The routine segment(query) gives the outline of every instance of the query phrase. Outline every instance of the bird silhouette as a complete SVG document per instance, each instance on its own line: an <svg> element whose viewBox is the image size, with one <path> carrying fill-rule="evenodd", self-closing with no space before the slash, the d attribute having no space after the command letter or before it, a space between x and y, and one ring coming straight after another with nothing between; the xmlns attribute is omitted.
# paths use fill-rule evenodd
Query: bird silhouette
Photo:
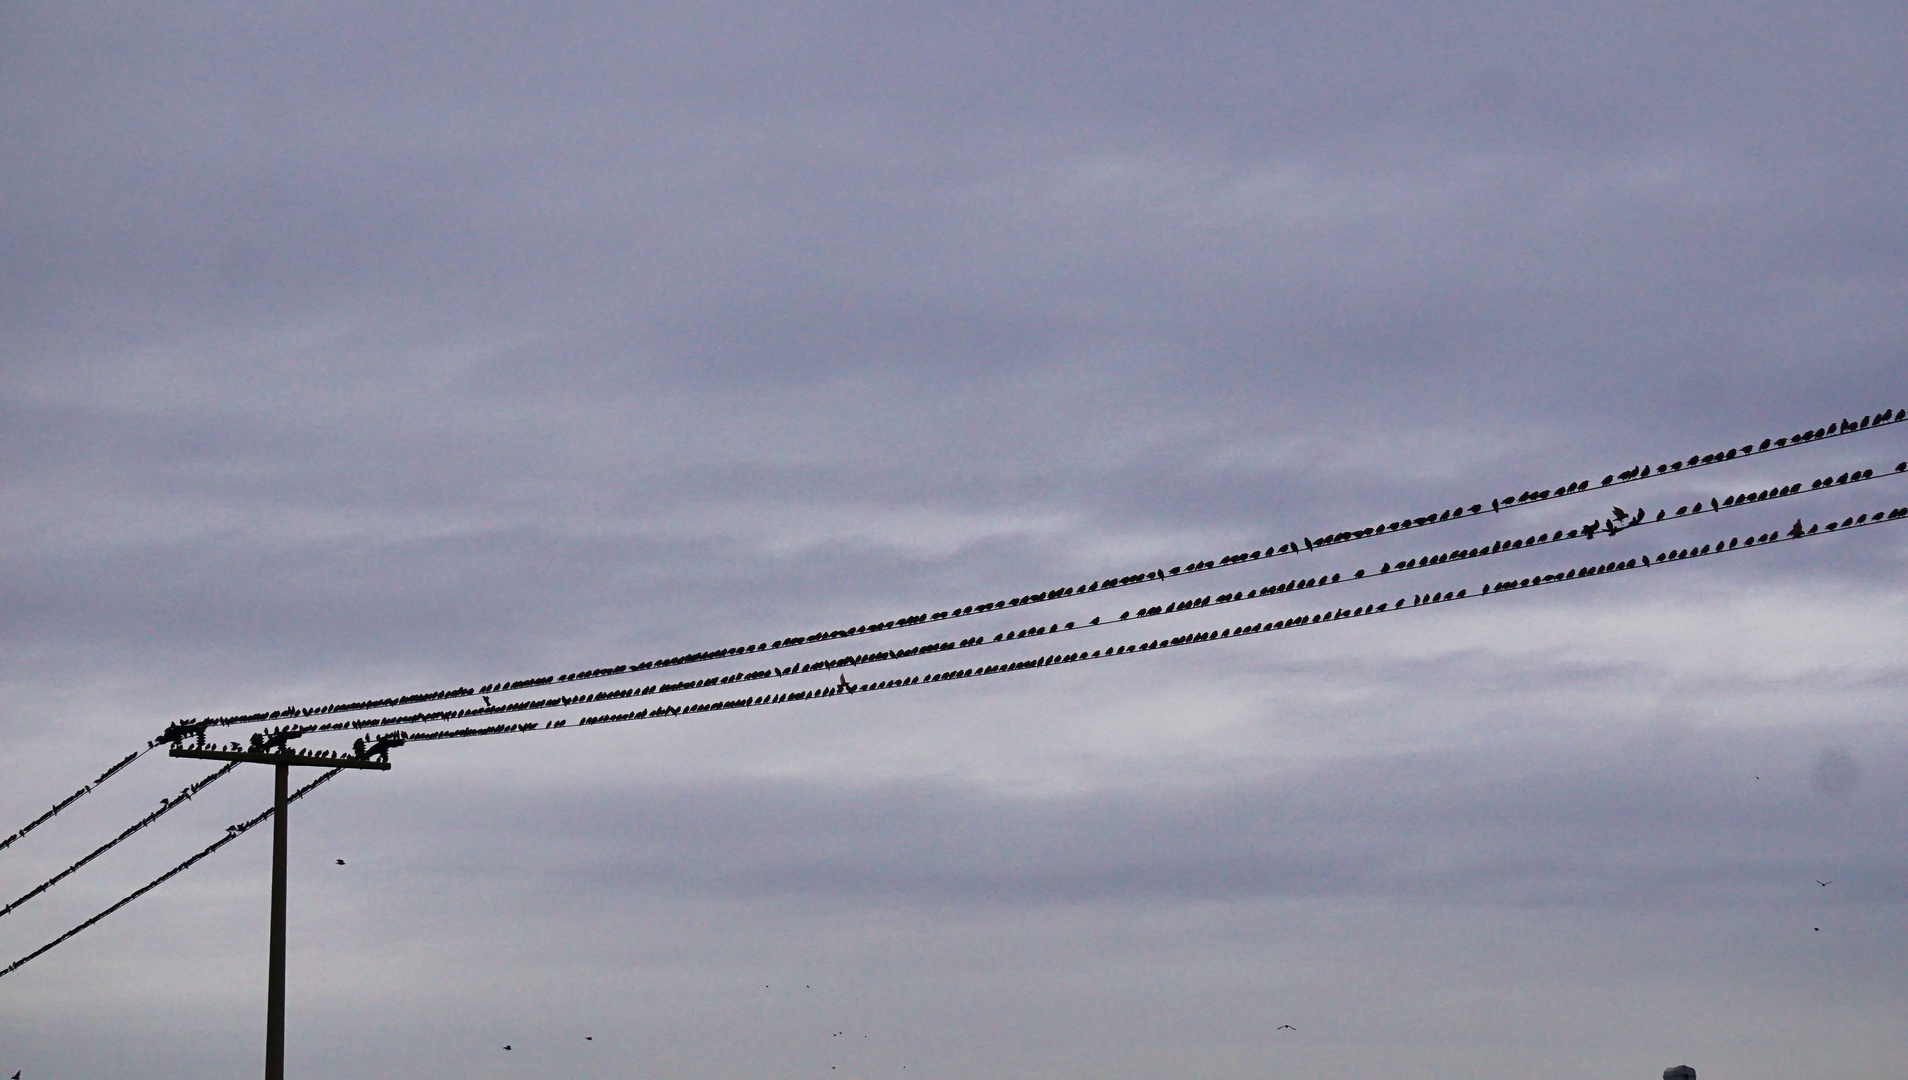
<svg viewBox="0 0 1908 1080"><path fill-rule="evenodd" d="M1285 1024L1279 1026L1276 1030L1291 1030L1296 1031L1295 1027L1289 1024Z"/></svg>
<svg viewBox="0 0 1908 1080"><path fill-rule="evenodd" d="M336 865L342 866L346 865L346 861L341 858L335 860Z"/></svg>
<svg viewBox="0 0 1908 1080"><path fill-rule="evenodd" d="M1622 508L1613 506L1613 513L1617 521L1626 521L1630 515Z"/></svg>
<svg viewBox="0 0 1908 1080"><path fill-rule="evenodd" d="M505 1044L503 1047L504 1050L509 1051L513 1048L510 1044Z"/></svg>
<svg viewBox="0 0 1908 1080"><path fill-rule="evenodd" d="M487 707L491 706L491 701L488 695L483 695L482 698L485 706Z"/></svg>
<svg viewBox="0 0 1908 1080"><path fill-rule="evenodd" d="M587 1036L585 1037L586 1041L593 1041L593 1037L591 1036Z"/></svg>
<svg viewBox="0 0 1908 1080"><path fill-rule="evenodd" d="M1818 879L1815 879L1818 885L1825 887L1833 883L1830 881L1822 881Z"/></svg>

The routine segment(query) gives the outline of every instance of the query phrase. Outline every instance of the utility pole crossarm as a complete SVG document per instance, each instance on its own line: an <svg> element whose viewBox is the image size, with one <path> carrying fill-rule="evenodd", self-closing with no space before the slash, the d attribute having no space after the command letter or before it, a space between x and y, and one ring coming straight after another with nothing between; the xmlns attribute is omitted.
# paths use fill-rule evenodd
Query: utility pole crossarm
<svg viewBox="0 0 1908 1080"><path fill-rule="evenodd" d="M388 771L391 767L389 761L354 757L347 755L325 756L321 753L303 753L286 749L255 751L173 746L169 751L169 756L176 757L245 762L277 765L366 769Z"/></svg>

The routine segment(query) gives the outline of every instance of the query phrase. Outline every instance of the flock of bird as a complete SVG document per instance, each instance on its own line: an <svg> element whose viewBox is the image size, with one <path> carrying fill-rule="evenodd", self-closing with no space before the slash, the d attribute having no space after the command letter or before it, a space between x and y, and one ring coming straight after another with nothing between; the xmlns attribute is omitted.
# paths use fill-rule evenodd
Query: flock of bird
<svg viewBox="0 0 1908 1080"><path fill-rule="evenodd" d="M927 612L607 667L388 697L173 721L161 734L0 843L2 851L159 745L211 747L206 735L216 727L279 722L281 726L251 736L250 751L292 754L287 742L307 734L392 729L371 742L360 736L349 751L296 751L301 764L323 765L381 755L408 742L477 737L767 706L997 675L1374 616L1815 537L1908 517L1905 506L1733 537L1631 557L1604 559L1548 572L1323 609L1280 618L858 683L847 673L870 666L1066 635L1100 634L1184 613L1306 592L1358 587L1425 570L1577 542L1605 542L1640 528L1707 521L1733 511L1908 474L1908 460L1886 469L1864 468L1648 510L1620 505L1576 525L1415 554L1377 565L1320 572L1219 592L1040 622L984 633L616 689L494 702L493 695L778 651L1072 600L1089 604L1108 593L1470 519L1504 520L1492 515L1908 422L1908 410L1890 410L1651 466L1637 465L1607 474L1599 484L1583 479L1363 526L1276 542L1258 548ZM824 672L837 674L835 683L807 689L569 718L415 728L773 680ZM2 917L157 819L230 770L233 763L183 791L116 838L1 910ZM269 812L227 830L227 836L161 878L46 947L0 971L1 977L204 857L269 816ZM338 720L337 714L378 712L457 699L474 699L482 704ZM294 798L336 776L335 766ZM222 744L235 752L248 744Z"/></svg>
<svg viewBox="0 0 1908 1080"><path fill-rule="evenodd" d="M401 734L404 741L431 741L539 731L767 706L996 675L1310 626L1350 618L1366 617L1614 573L1647 569L1654 565L1752 549L1772 543L1791 542L1908 518L1908 507L1897 507L1806 526L1799 523L1787 530L1718 538L1715 542L1662 551L1653 560L1648 556L1578 566L1533 576L1489 582L1474 591L1466 588L1401 596L1397 600L1334 608L1287 618L1182 634L1105 648L1056 653L1014 661L857 683L840 674L836 683L818 688L678 705L663 705L571 719L499 723ZM519 703L509 711L640 697L673 689L668 683L627 690ZM1309 578L1254 592L1196 598L1172 609L1184 610L1301 588L1315 588L1338 583L1332 578ZM772 677L774 672L740 673L697 681L704 686ZM415 723L421 718L414 715L355 723ZM1042 632L1062 633L1086 627L1053 625ZM439 715L443 718L476 715L474 711Z"/></svg>
<svg viewBox="0 0 1908 1080"><path fill-rule="evenodd" d="M1002 611L1229 567L1245 562L1296 555L1326 547L1472 518L1704 468L1908 422L1908 409L1887 409L1855 419L1846 418L1823 426L1650 466L1640 465L1607 474L1599 484L1581 480L1489 500L1396 519L1369 526L1327 532L1215 557L1202 557L1171 567L1117 574L1076 585L1060 586L999 600L988 600L833 629L812 631L758 642L692 651L683 654L561 674L487 682L478 687L457 687L389 697L360 699L317 706L293 706L258 712L174 721L158 741L171 741L198 728L312 718L348 712L372 711L624 675L806 645ZM1751 500L1746 492L1727 503L1731 507L1768 497L1766 492Z"/></svg>
<svg viewBox="0 0 1908 1080"><path fill-rule="evenodd" d="M1138 619L1319 588L1353 584L1367 579L1515 552L1573 540L1615 536L1645 525L1709 516L1778 498L1873 480L1874 468L1824 478L1712 499L1708 508L1685 504L1672 513L1666 506L1651 519L1641 508L1633 512L1615 506L1611 518L1578 526L1406 558L1376 568L1291 579L1245 590L1195 597L1081 619L895 648L847 654L815 660L619 689L494 703L489 694L481 694L482 705L355 719L292 725L288 730L303 733L411 726L601 703L842 669L1018 641L1050 634L1094 631ZM231 717L177 723L167 731L174 738L190 735L203 742L207 727L237 721ZM1708 552L1707 546L1659 551L1655 561L1670 561ZM1867 523L1871 515L1865 513L1812 527L1830 531ZM535 724L504 724L458 729L463 733L535 729ZM1734 539L1734 545L1752 546L1782 538L1773 532ZM1528 578L1485 584L1484 593L1528 584ZM1785 535L1792 540L1808 534L1799 518ZM1908 461L1881 475L1898 476L1908 472ZM850 691L854 686L843 674L835 688ZM1182 568L1154 572L1168 578ZM1563 580L1580 576L1574 571L1559 575ZM542 685L556 679L528 680ZM1653 562L1644 554L1641 565ZM1421 593L1412 602L1424 603Z"/></svg>

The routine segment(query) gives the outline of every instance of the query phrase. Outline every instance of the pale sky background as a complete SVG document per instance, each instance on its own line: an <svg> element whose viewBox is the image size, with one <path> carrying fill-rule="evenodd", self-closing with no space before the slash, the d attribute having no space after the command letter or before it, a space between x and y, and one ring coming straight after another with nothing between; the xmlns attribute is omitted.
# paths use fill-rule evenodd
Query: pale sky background
<svg viewBox="0 0 1908 1080"><path fill-rule="evenodd" d="M17 829L175 719L557 673L860 623L1218 556L1908 407L1908 8L1881 1L1809 4L401 5L5 4L0 19L0 835ZM411 1078L1233 1078L1318 1075L1649 1080L1686 1061L1706 1080L1897 1077L1908 1054L1907 524L1426 610L954 684L729 713L399 749L390 773L347 773L292 810L290 1075ZM270 830L260 830L0 983L0 1075L84 1079L257 1076L262 1054ZM1893 477L1679 526L1076 635L1085 649L1383 599L1908 504L1908 479ZM1 967L155 876L270 801L270 770L250 765L0 924ZM1613 500L1593 496L1034 610L1060 622L1580 524ZM156 753L2 853L0 883L11 900L211 769ZM1908 460L1908 425L1625 488L1624 505L1656 508ZM1045 653L1030 642L865 670L869 679ZM871 648L943 638L952 625L857 640ZM1030 624L1019 611L953 625L989 634Z"/></svg>

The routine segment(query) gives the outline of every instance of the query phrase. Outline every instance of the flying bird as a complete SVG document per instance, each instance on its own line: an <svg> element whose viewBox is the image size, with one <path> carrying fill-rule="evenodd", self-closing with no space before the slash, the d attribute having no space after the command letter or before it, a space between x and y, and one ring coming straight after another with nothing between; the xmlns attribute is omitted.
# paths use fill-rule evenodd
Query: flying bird
<svg viewBox="0 0 1908 1080"><path fill-rule="evenodd" d="M513 1048L510 1044L506 1044L503 1048L504 1050L509 1051Z"/></svg>
<svg viewBox="0 0 1908 1080"><path fill-rule="evenodd" d="M488 707L491 706L491 701L488 695L483 695L482 698L484 705Z"/></svg>
<svg viewBox="0 0 1908 1080"><path fill-rule="evenodd" d="M1285 1024L1279 1026L1276 1030L1291 1030L1296 1031L1295 1027L1289 1024Z"/></svg>
<svg viewBox="0 0 1908 1080"><path fill-rule="evenodd" d="M1617 521L1624 521L1628 519L1629 515L1622 507L1613 507L1613 513Z"/></svg>
<svg viewBox="0 0 1908 1080"><path fill-rule="evenodd" d="M1818 879L1815 879L1818 885L1825 887L1833 883L1830 881L1822 881Z"/></svg>
<svg viewBox="0 0 1908 1080"><path fill-rule="evenodd" d="M346 865L346 861L341 858L335 859L336 865L342 866Z"/></svg>

